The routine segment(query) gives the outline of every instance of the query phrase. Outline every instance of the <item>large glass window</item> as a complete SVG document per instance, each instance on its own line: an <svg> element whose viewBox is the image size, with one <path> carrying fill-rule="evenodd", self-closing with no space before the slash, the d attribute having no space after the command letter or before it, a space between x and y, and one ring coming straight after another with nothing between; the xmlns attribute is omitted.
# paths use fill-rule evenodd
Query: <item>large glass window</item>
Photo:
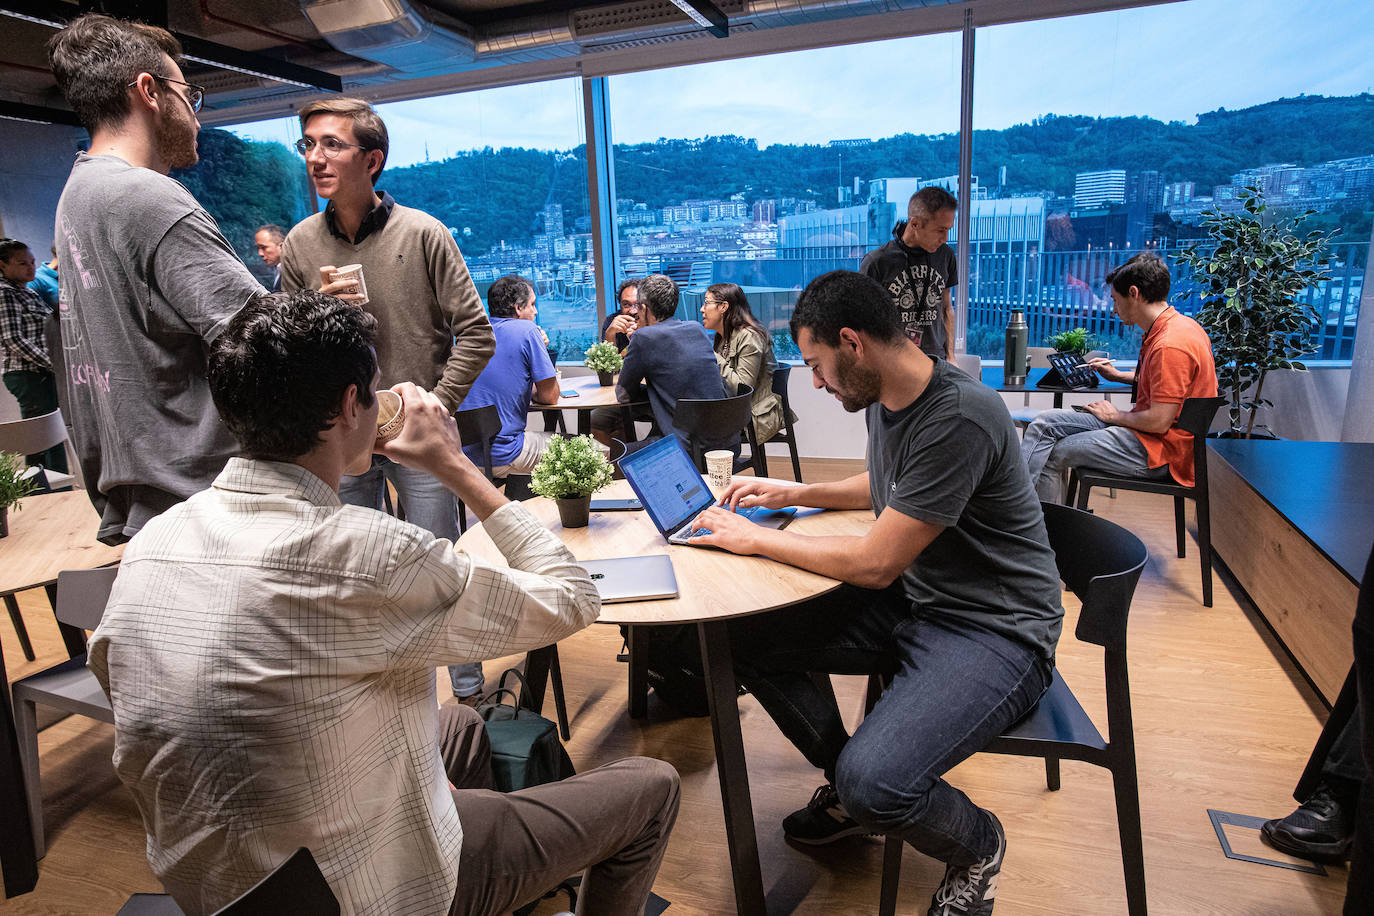
<svg viewBox="0 0 1374 916"><path fill-rule="evenodd" d="M968 351L1000 358L1009 308L1025 308L1032 345L1045 345L1054 332L1084 326L1114 357L1134 358L1141 336L1115 318L1102 280L1111 268L1142 249L1158 251L1174 266L1175 305L1188 314L1200 305L1174 256L1203 235L1198 223L1208 210L1235 211L1243 187L1260 186L1276 213L1315 210L1312 228L1340 230L1330 250L1332 279L1306 293L1321 318L1319 359L1350 359L1374 202L1374 58L1349 36L1369 34L1374 22L1371 8L1343 5L1338 16L1273 1L1194 0L1135 9L978 29L974 103L974 168L983 195L971 205Z"/></svg>
<svg viewBox="0 0 1374 916"><path fill-rule="evenodd" d="M403 205L426 211L448 227L461 249L479 293L484 297L494 279L513 272L531 280L536 290L539 322L560 359L575 360L596 337L596 291L587 198L585 143L579 80L567 79L378 105L378 111L387 124L390 143L388 161L378 185ZM264 139L274 127L246 125L234 129ZM286 143L299 137L299 123L291 118ZM301 176L300 156L293 151Z"/></svg>
<svg viewBox="0 0 1374 916"><path fill-rule="evenodd" d="M721 281L742 285L754 312L771 332L780 358L798 356L786 327L799 291L816 275L837 268L855 269L866 252L887 242L912 193L923 184L941 184L957 192L960 43L958 35L945 34L698 65L612 77L609 86L619 261L616 279L662 272L678 281L684 295L679 317L698 320L706 286Z"/></svg>

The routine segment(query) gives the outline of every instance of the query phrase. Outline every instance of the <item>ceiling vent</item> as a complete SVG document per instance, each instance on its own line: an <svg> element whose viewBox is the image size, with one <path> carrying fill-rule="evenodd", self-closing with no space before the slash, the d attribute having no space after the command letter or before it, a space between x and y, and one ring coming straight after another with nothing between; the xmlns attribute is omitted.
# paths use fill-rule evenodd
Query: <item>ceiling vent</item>
<svg viewBox="0 0 1374 916"><path fill-rule="evenodd" d="M428 10L423 13L405 0L299 0L301 9L324 38L337 49L352 55L386 65L410 75L453 71L459 65L475 61L475 45L470 37L439 23Z"/></svg>

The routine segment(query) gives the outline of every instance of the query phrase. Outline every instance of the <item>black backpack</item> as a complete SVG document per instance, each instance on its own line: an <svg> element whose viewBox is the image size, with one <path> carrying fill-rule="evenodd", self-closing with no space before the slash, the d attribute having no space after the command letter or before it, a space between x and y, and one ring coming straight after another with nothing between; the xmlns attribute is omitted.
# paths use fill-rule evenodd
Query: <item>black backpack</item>
<svg viewBox="0 0 1374 916"><path fill-rule="evenodd" d="M508 792L557 781L574 775L575 771L569 757L559 739L556 724L523 706L521 702L525 688L524 677L518 669L508 669L501 676L497 690L485 697L477 710L484 720L492 752L492 774L496 790ZM506 687L507 679L513 676L520 683L521 695ZM501 701L506 697L510 699L510 705Z"/></svg>

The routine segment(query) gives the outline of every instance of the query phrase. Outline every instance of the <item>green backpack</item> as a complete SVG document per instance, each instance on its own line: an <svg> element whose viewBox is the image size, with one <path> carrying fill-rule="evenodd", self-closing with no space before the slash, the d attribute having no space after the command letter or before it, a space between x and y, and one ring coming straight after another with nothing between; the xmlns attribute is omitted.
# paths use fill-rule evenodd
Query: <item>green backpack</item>
<svg viewBox="0 0 1374 916"><path fill-rule="evenodd" d="M518 669L508 669L501 676L497 690L488 695L476 709L484 720L492 752L492 772L496 790L508 792L561 780L575 774L571 761L559 739L556 724L521 705L526 686L523 675ZM520 696L506 686L508 678L513 677L520 683ZM507 697L511 700L509 704L501 701Z"/></svg>

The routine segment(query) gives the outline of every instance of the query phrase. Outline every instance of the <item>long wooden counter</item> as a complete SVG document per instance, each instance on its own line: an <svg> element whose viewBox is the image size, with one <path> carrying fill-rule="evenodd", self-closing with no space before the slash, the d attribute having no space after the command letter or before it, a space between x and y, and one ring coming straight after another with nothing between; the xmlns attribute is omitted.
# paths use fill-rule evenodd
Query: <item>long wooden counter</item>
<svg viewBox="0 0 1374 916"><path fill-rule="evenodd" d="M1328 703L1334 702L1352 662L1352 623L1359 583L1374 540L1374 443L1353 443L1248 440L1214 440L1208 444L1213 547Z"/></svg>

